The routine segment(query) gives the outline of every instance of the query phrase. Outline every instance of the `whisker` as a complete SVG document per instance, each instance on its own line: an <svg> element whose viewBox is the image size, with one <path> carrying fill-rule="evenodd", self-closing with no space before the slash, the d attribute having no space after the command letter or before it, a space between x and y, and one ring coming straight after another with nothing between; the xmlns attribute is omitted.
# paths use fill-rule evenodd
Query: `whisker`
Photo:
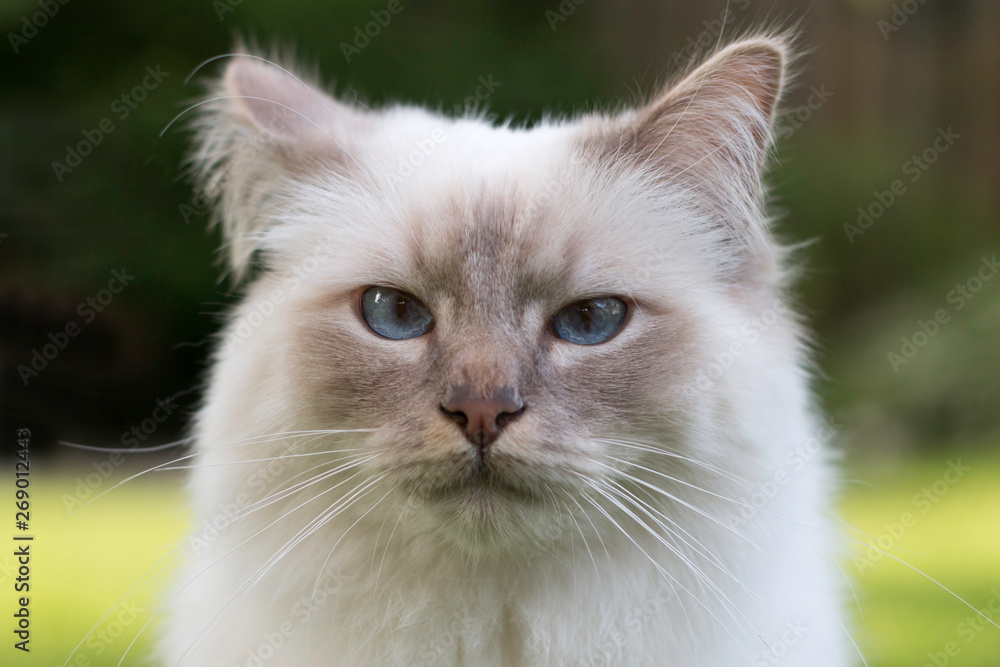
<svg viewBox="0 0 1000 667"><path fill-rule="evenodd" d="M365 495L388 475L387 471L380 476L363 483L345 498L338 500L334 507L312 520L283 546L278 552L251 574L247 582L235 591L209 621L209 625L202 629L174 665L178 665L199 648L217 627L261 579L283 558L300 543L312 535L357 500ZM359 521L375 508L375 504L357 520ZM343 538L346 532L337 540L338 545Z"/></svg>
<svg viewBox="0 0 1000 667"><path fill-rule="evenodd" d="M693 601L700 605L739 646L749 658L750 654L727 626L715 614L710 608L652 558L618 522L601 506L588 496L583 497L600 512L640 551L660 573L689 595ZM606 499L614 503L615 501L611 498L591 480L584 479L591 488Z"/></svg>
<svg viewBox="0 0 1000 667"><path fill-rule="evenodd" d="M620 489L620 492L655 523L674 535L683 542L697 554L701 556L718 569L735 583L753 599L758 609L763 610L762 603L780 619L787 624L789 620L762 597L743 583L716 557L712 556L704 545L676 522L649 504L643 501L616 482L609 482ZM695 547L682 536L677 533L649 512L654 513L692 539L701 549ZM701 576L700 569L683 557L678 550L677 555ZM810 644L806 646L818 661L823 662ZM740 613L752 628L754 627L747 617ZM778 627L771 622L772 628L778 631ZM754 628L759 637L760 633Z"/></svg>
<svg viewBox="0 0 1000 667"><path fill-rule="evenodd" d="M595 534L600 542L605 553L609 564L617 573L617 567L607 548L607 547L601 535L601 531L599 531L591 519L588 513L585 511L576 498L570 495L570 498L580 510L582 515L587 519L593 529Z"/></svg>
<svg viewBox="0 0 1000 667"><path fill-rule="evenodd" d="M568 504L564 502L563 504L566 512L572 520L580 535L583 543L587 551L594 568L595 576L599 586L601 582L600 572L593 552L581 527Z"/></svg>
<svg viewBox="0 0 1000 667"><path fill-rule="evenodd" d="M267 444L284 440L301 435L330 435L342 433L369 432L373 429L333 429L327 430L297 431L278 433L252 437L226 446L209 448L183 456L168 462L156 465L124 479L84 503L72 513L76 513L95 501L125 484L157 470L204 454L208 452L224 451L229 449L250 446L257 444Z"/></svg>
<svg viewBox="0 0 1000 667"><path fill-rule="evenodd" d="M175 470L192 469L207 467L238 465L296 458L318 456L348 452L371 451L364 448L357 448L355 449L343 449L304 453L296 454L287 454L271 457L252 459L244 459L233 461L214 462L181 466L174 466L157 468L158 472Z"/></svg>
<svg viewBox="0 0 1000 667"><path fill-rule="evenodd" d="M256 537L280 522L299 509L339 486L338 484L306 501L286 513L259 530L242 542L211 563L193 578L178 589L153 615L142 628L126 649L117 667L120 667L128 653L142 634L167 606L190 585L214 566ZM358 472L352 475L340 484L344 483L362 473Z"/></svg>
<svg viewBox="0 0 1000 667"><path fill-rule="evenodd" d="M194 540L199 538L202 534L214 526L208 526L185 540L162 558L137 580L112 606L97 622L71 651L63 665L63 667L67 666L70 660L88 638L123 602L143 588L152 581L171 564L176 561L176 558L153 575L149 576L156 568L172 555L178 554L179 551ZM356 461L335 470L324 473L311 482L316 483L331 476L336 473L348 468L361 465L374 457L368 459ZM315 498L295 508L259 531L246 540L243 544L247 542L266 530L279 521L282 520L290 514ZM263 499L243 509L248 509L278 494L273 494ZM187 585L178 590L174 597L182 591ZM231 551L222 556L219 560L229 555ZM234 550L243 545L240 543ZM254 511L262 508L258 507ZM208 566L210 567L216 563L214 563ZM146 579L147 575L150 578ZM276 502L277 500L271 501Z"/></svg>
<svg viewBox="0 0 1000 667"><path fill-rule="evenodd" d="M666 542L666 540L622 504L614 500L608 494L607 499L615 502L616 506L624 512L652 536L690 568L701 581L709 586L709 589L720 603L726 603L721 606L725 607L728 603L727 611L735 622L739 620L733 615L733 608L739 614L766 647L766 642L761 634L733 602L729 596L724 593L719 585L708 577L701 569L682 553L679 548ZM614 490L605 482L601 486L608 491ZM626 494L625 499L631 499Z"/></svg>
<svg viewBox="0 0 1000 667"><path fill-rule="evenodd" d="M633 448L642 451L659 454L685 461L706 469L720 474L738 483L744 488L752 491L756 490L749 480L712 464L688 457L669 450L637 442L614 439L595 439L599 442Z"/></svg>
<svg viewBox="0 0 1000 667"><path fill-rule="evenodd" d="M387 540L372 587L372 595L374 595L387 554L392 538L400 524L403 518L409 509L416 492L416 488L414 488L402 508L395 524Z"/></svg>
<svg viewBox="0 0 1000 667"><path fill-rule="evenodd" d="M606 464L599 463L615 473L622 475L637 483L642 485L693 511L728 530L770 559L791 575L819 600L823 600L808 584L784 563L777 559L772 554L732 527L727 525L717 517L687 502L663 489ZM867 667L867 662L850 632L840 619L839 615L832 610L827 603L822 602L823 606L837 622L855 649L863 663ZM683 481L682 484L732 502L738 502ZM663 473L636 465L636 467L664 477L672 481L682 481ZM627 462L608 457L621 463L628 465Z"/></svg>
<svg viewBox="0 0 1000 667"><path fill-rule="evenodd" d="M149 453L156 452L183 445L196 439L195 436L191 436L164 444L142 448L101 447L66 441L57 441L58 445L80 450L107 453L120 453L124 454L139 453Z"/></svg>

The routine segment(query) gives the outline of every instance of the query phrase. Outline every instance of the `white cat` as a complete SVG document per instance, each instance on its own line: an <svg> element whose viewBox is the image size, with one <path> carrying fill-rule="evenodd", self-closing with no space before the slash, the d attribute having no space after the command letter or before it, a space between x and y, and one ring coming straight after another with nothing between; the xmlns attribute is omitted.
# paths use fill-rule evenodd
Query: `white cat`
<svg viewBox="0 0 1000 667"><path fill-rule="evenodd" d="M160 647L164 665L224 666L283 665L636 665L717 667L786 665L845 667L855 650L840 617L842 575L830 545L832 470L824 446L830 434L813 411L807 347L786 301L782 251L769 235L762 179L788 59L787 41L771 35L748 38L718 50L638 109L513 127L398 105L374 111L336 101L285 69L252 54L231 58L212 102L200 107L195 162L202 189L214 198L231 271L248 286L218 345L204 406L198 416L191 496L201 520Z"/></svg>

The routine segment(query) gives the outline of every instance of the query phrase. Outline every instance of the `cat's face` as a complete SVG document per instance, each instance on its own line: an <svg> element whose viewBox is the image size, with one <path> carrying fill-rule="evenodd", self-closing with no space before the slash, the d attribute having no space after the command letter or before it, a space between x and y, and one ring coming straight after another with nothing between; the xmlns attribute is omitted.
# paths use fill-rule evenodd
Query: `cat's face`
<svg viewBox="0 0 1000 667"><path fill-rule="evenodd" d="M514 504L518 512L553 502L552 493L585 485L585 479L605 474L607 438L662 438L684 423L685 385L692 381L696 314L688 312L683 282L643 288L638 267L653 266L656 249L668 256L665 236L637 239L613 209L622 203L566 186L557 203L527 210L534 188L494 185L471 164L464 188L442 187L433 192L417 183L411 191L394 194L398 205L378 213L382 221L367 227L374 238L349 251L358 257L345 272L346 256L332 261L295 307L293 332L282 344L292 347L302 394L322 423L375 429L365 443L378 455L371 465L454 521L497 522ZM401 324L415 320L400 340ZM638 207L626 206L627 215L639 215ZM377 304L379 299L391 299L387 309Z"/></svg>
<svg viewBox="0 0 1000 667"><path fill-rule="evenodd" d="M262 250L267 268L251 288L246 304L274 301L274 313L252 333L263 344L227 346L222 353L274 369L289 411L311 428L363 429L351 442L367 453L366 471L424 514L430 525L459 541L514 542L551 533L552 516L599 485L664 463L641 448L654 447L707 461L723 455L704 442L719 395L699 383L726 336L770 289L772 278L760 207L759 177L783 67L780 44L754 41L726 49L640 111L524 130L492 127L479 120L450 120L405 107L372 114L343 106L258 61L240 57L230 66L224 86L249 100L221 108L203 124L203 158L208 176L219 171L222 216L238 271L254 250ZM246 158L245 147L263 128L267 147Z"/></svg>

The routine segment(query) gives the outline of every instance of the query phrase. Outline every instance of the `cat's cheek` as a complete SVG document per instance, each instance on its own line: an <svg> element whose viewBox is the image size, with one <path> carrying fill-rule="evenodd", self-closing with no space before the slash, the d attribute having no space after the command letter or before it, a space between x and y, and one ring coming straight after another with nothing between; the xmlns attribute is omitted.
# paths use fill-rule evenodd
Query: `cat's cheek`
<svg viewBox="0 0 1000 667"><path fill-rule="evenodd" d="M685 449L686 435L697 420L698 412L683 395L683 388L695 365L686 356L682 337L667 336L673 331L663 332L644 331L616 349L603 350L583 363L569 365L550 375L549 382L558 388L558 393L551 400L556 412L551 419L556 427L580 435L574 438L562 437L564 461L585 479L600 479L607 476L612 468L620 468L621 460L637 460L638 451L613 441L653 443L676 449Z"/></svg>
<svg viewBox="0 0 1000 667"><path fill-rule="evenodd" d="M536 457L555 456L571 456L580 452L579 442L587 436L587 430L576 410L564 405L565 401L553 393L536 391L526 400L530 401L528 412L505 428L503 436L495 445L496 451L518 457L530 461Z"/></svg>
<svg viewBox="0 0 1000 667"><path fill-rule="evenodd" d="M302 387L301 398L321 417L332 424L364 428L377 428L413 412L416 405L435 405L428 395L427 378L431 368L425 341L390 341L375 338L375 334L353 330L350 322L328 320L308 323L297 330L294 355L295 373Z"/></svg>
<svg viewBox="0 0 1000 667"><path fill-rule="evenodd" d="M381 426L372 437L372 448L376 450L383 449L378 458L389 465L405 464L434 466L439 462L471 458L471 451L467 442L458 433L453 424L441 419L435 419L430 416L397 419Z"/></svg>
<svg viewBox="0 0 1000 667"><path fill-rule="evenodd" d="M570 414L565 417L595 427L616 423L619 428L626 427L630 418L652 412L658 407L663 377L669 371L650 349L645 335L625 340L614 340L603 346L572 346L568 344L554 346L550 358L550 364L544 380L553 393L555 403Z"/></svg>
<svg viewBox="0 0 1000 667"><path fill-rule="evenodd" d="M602 444L582 433L559 432L554 429L538 429L523 433L514 434L497 443L494 466L505 478L520 480L530 486L556 486L562 488L577 488L585 484L585 480L600 478L605 474L606 450Z"/></svg>

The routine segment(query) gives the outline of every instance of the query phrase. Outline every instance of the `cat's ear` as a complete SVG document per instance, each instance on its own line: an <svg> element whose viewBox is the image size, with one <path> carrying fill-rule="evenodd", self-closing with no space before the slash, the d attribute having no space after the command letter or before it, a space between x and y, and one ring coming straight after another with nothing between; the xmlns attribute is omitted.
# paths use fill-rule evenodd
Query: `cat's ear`
<svg viewBox="0 0 1000 667"><path fill-rule="evenodd" d="M724 220L730 221L757 208L762 195L762 178L772 140L775 116L785 77L789 51L786 40L774 37L745 39L723 48L657 95L647 104L628 116L613 148L616 157L627 156L632 164L664 182L676 183L679 190L692 193Z"/></svg>
<svg viewBox="0 0 1000 667"><path fill-rule="evenodd" d="M244 275L265 229L272 225L275 212L267 206L309 171L323 169L346 176L352 167L359 134L365 122L364 113L335 99L290 69L259 56L246 53L230 58L221 78L213 83L208 100L198 107L194 126L196 134L191 160L199 197L202 203L214 205L214 219L221 227L226 248L228 265L237 281Z"/></svg>
<svg viewBox="0 0 1000 667"><path fill-rule="evenodd" d="M228 64L222 82L225 95L231 99L234 118L249 127L271 134L283 144L300 144L291 148L306 149L325 138L333 144L322 147L329 150L346 138L346 125L354 121L355 111L334 99L319 88L283 66L253 55L247 54L233 58Z"/></svg>

